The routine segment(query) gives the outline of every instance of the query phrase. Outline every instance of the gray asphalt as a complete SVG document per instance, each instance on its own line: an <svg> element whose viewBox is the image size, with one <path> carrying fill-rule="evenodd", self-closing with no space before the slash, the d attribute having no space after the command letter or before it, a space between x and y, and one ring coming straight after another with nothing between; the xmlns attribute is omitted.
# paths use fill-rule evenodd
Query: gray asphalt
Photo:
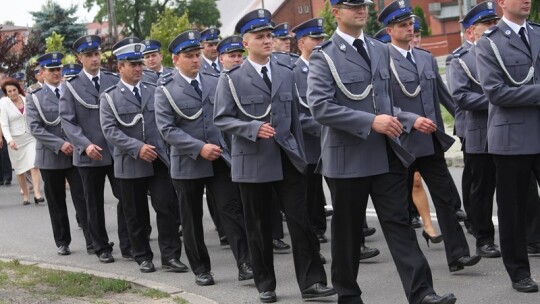
<svg viewBox="0 0 540 304"><path fill-rule="evenodd" d="M71 202L69 208L73 240L71 246L72 254L68 256L58 256L54 245L47 207L43 205L22 206L22 199L18 186L15 184L9 187L0 186L0 258L17 259L25 261L67 266L134 278L139 278L175 287L204 297L211 300L199 302L228 304L245 303L258 303L258 294L252 281L238 282L236 265L229 247L220 247L217 233L206 211L205 215L205 238L211 257L216 285L207 287L196 286L193 273L174 274L163 272L160 268L160 262L156 230L153 231L151 244L155 254L154 261L159 271L149 274L141 274L136 264L121 258L117 245L113 254L118 261L111 264L101 264L95 256L87 255L81 230L77 228L74 212ZM435 290L440 294L451 292L457 296L458 303L535 304L540 303L540 293L532 294L523 294L515 292L512 288L501 259L483 259L478 265L453 274L448 272L443 244L433 244L428 248L421 236L421 229L416 229L419 243L431 266ZM384 304L389 303L407 303L402 287L370 202L368 209L368 224L378 229L374 236L367 238L367 245L381 249L381 255L360 264L358 280L363 292L364 303ZM276 292L280 303L303 303L296 282L291 254L274 255L278 283ZM106 211L107 225L110 239L118 244L116 220L116 203L108 187L106 201ZM540 281L540 256L530 257L533 280ZM462 168L450 168L458 186L460 185ZM330 261L330 243L321 245L323 255ZM335 296L322 301L310 301L316 303L330 303L338 301ZM470 247L474 253L474 238L467 234ZM325 267L330 282L330 262ZM187 265L187 260L183 255L181 259ZM286 241L291 242L287 234ZM328 230L326 236L331 237Z"/></svg>

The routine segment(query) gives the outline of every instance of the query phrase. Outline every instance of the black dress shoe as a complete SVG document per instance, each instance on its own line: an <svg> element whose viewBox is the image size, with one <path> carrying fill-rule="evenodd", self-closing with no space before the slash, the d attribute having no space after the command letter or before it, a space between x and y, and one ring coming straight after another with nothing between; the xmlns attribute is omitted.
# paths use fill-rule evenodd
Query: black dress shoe
<svg viewBox="0 0 540 304"><path fill-rule="evenodd" d="M368 228L363 228L364 237L367 237L372 235L375 234L376 230L376 228L372 227L366 227Z"/></svg>
<svg viewBox="0 0 540 304"><path fill-rule="evenodd" d="M197 275L196 274L196 279L195 281L197 285L201 286L205 286L214 285L214 280L212 274L209 272L204 272Z"/></svg>
<svg viewBox="0 0 540 304"><path fill-rule="evenodd" d="M527 250L528 254L540 254L540 243L537 243L533 244L527 245Z"/></svg>
<svg viewBox="0 0 540 304"><path fill-rule="evenodd" d="M34 197L34 201L37 206L41 201L41 203L45 202L45 199L43 197L39 198Z"/></svg>
<svg viewBox="0 0 540 304"><path fill-rule="evenodd" d="M167 271L170 272L180 273L181 272L186 272L189 270L187 266L184 264L178 259L172 259L166 262L162 262L162 268Z"/></svg>
<svg viewBox="0 0 540 304"><path fill-rule="evenodd" d="M328 241L328 240L324 234L319 234L318 236L317 234L317 238L319 242L320 243L327 243Z"/></svg>
<svg viewBox="0 0 540 304"><path fill-rule="evenodd" d="M321 261L321 262L323 265L326 264L326 258L322 255L323 254L319 252L319 257Z"/></svg>
<svg viewBox="0 0 540 304"><path fill-rule="evenodd" d="M148 273L155 272L155 267L151 260L146 260L142 262L139 264L139 268L142 273Z"/></svg>
<svg viewBox="0 0 540 304"><path fill-rule="evenodd" d="M411 219L410 223L412 228L421 228L422 226L422 224L419 216L413 216Z"/></svg>
<svg viewBox="0 0 540 304"><path fill-rule="evenodd" d="M264 291L266 292L262 292L259 294L259 298L262 303L272 303L277 301L277 297L275 291Z"/></svg>
<svg viewBox="0 0 540 304"><path fill-rule="evenodd" d="M229 242L227 236L223 236L221 237L220 238L220 246L224 246L229 245Z"/></svg>
<svg viewBox="0 0 540 304"><path fill-rule="evenodd" d="M302 291L302 298L305 299L311 299L315 298L331 296L335 294L336 294L336 292L333 288L329 287L328 287L324 284L320 282L319 282L310 286Z"/></svg>
<svg viewBox="0 0 540 304"><path fill-rule="evenodd" d="M457 219L459 222L463 222L463 221L467 220L467 215L462 209L458 209L457 211L456 209L456 215Z"/></svg>
<svg viewBox="0 0 540 304"><path fill-rule="evenodd" d="M100 262L105 263L110 263L114 262L114 258L110 252L102 252L98 257L100 261Z"/></svg>
<svg viewBox="0 0 540 304"><path fill-rule="evenodd" d="M528 277L512 284L512 286L516 291L521 292L538 292L538 285L529 277Z"/></svg>
<svg viewBox="0 0 540 304"><path fill-rule="evenodd" d="M487 244L476 248L476 254L481 257L488 258L496 258L501 257L501 252L497 249L497 245L493 244Z"/></svg>
<svg viewBox="0 0 540 304"><path fill-rule="evenodd" d="M273 239L272 244L274 253L288 253L291 247L280 239Z"/></svg>
<svg viewBox="0 0 540 304"><path fill-rule="evenodd" d="M460 258L456 261L449 265L449 271L452 272L463 270L465 266L471 266L475 265L481 260L481 256L475 255L477 256L464 256Z"/></svg>
<svg viewBox="0 0 540 304"><path fill-rule="evenodd" d="M360 261L375 257L376 256L380 254L380 251L376 248L372 248L368 247L363 244L361 246Z"/></svg>
<svg viewBox="0 0 540 304"><path fill-rule="evenodd" d="M443 295L444 296L438 296L437 294L433 293L434 294L429 294L424 297L420 304L454 304L457 300L457 299L452 293Z"/></svg>
<svg viewBox="0 0 540 304"><path fill-rule="evenodd" d="M71 253L69 247L67 246L61 245L63 246L59 246L57 250L58 255L63 255L63 256L67 255L71 255L69 254Z"/></svg>
<svg viewBox="0 0 540 304"><path fill-rule="evenodd" d="M238 268L239 270L238 277L238 281L241 281L253 279L253 271L251 266L246 263L242 263Z"/></svg>
<svg viewBox="0 0 540 304"><path fill-rule="evenodd" d="M4 184L5 186L9 186L13 183L10 181L5 181Z"/></svg>

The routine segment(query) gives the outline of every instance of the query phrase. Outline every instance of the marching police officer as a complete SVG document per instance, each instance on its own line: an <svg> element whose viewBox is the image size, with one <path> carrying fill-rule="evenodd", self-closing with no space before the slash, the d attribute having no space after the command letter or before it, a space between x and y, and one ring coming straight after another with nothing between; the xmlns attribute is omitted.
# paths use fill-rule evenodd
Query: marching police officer
<svg viewBox="0 0 540 304"><path fill-rule="evenodd" d="M273 37L272 42L274 55L285 63L291 66L296 62L299 57L297 54L291 53L291 42L293 38L290 34L289 29L289 24L286 22L275 26L272 33Z"/></svg>
<svg viewBox="0 0 540 304"><path fill-rule="evenodd" d="M519 292L538 292L538 284L531 279L530 267L527 254L526 227L526 213L530 212L526 207L529 191L529 179L532 172L540 181L540 141L538 141L538 133L540 129L540 110L538 106L540 67L540 26L526 21L531 9L530 2L517 0L505 0L502 6L503 16L497 25L489 29L477 43L476 60L479 70L479 80L489 102L487 140L488 152L492 154L495 163L496 191L499 219L499 231L502 257L504 264L512 282L512 287Z"/></svg>
<svg viewBox="0 0 540 304"><path fill-rule="evenodd" d="M62 76L63 80L68 80L72 77L78 74L82 71L82 66L79 64L67 64L62 67Z"/></svg>
<svg viewBox="0 0 540 304"><path fill-rule="evenodd" d="M201 73L203 72L212 74L219 75L223 67L219 61L218 56L217 45L220 41L219 37L220 31L216 28L208 28L200 33L201 37L202 52L201 63Z"/></svg>
<svg viewBox="0 0 540 304"><path fill-rule="evenodd" d="M211 272L210 258L204 240L202 221L203 212L202 205L204 187L214 198L216 210L221 220L239 269L238 277L240 281L254 278L251 269L242 213L237 188L230 179L230 154L220 132L213 124L213 110L215 90L217 83L217 78L214 73L199 72L201 51L200 33L192 30L180 34L170 43L169 50L173 55L173 60L178 72L164 81L156 91L156 122L165 141L171 145L171 174L173 182L179 196L185 246L188 259L196 278L196 284L202 286L213 285L214 281Z"/></svg>
<svg viewBox="0 0 540 304"><path fill-rule="evenodd" d="M243 60L243 56L244 50L242 43L242 37L237 35L232 35L222 40L218 43L217 48L219 55L219 60L223 67L223 71L225 72L233 68L234 66L242 64Z"/></svg>
<svg viewBox="0 0 540 304"><path fill-rule="evenodd" d="M88 230L86 204L83 193L81 178L77 169L72 163L73 145L69 142L62 129L59 116L59 97L65 88L61 83L62 53L53 52L42 55L37 60L40 67L40 73L44 79L44 85L27 95L26 110L27 121L31 134L37 139L37 146L35 166L40 169L44 184L44 188L54 237L58 255L67 255L71 254L69 246L71 242L70 226L66 203L65 179L69 182L72 200L77 214L80 219L80 223L86 242L86 246L92 246L92 239Z"/></svg>
<svg viewBox="0 0 540 304"><path fill-rule="evenodd" d="M114 175L112 148L106 140L100 127L99 110L99 94L109 87L115 85L118 81L118 76L110 72L100 70L101 54L101 38L95 35L82 36L74 42L73 47L78 59L82 64L83 70L77 75L65 82L66 89L62 91L59 104L62 128L73 146L73 163L78 169L82 180L88 215L88 225L94 246L86 248L89 254L95 253L102 263L110 263L115 261L112 255L112 245L109 241L105 225L104 202L104 187L105 177L108 177L114 195L119 201L117 209L118 232L122 257L131 258L129 238L122 206L119 186Z"/></svg>
<svg viewBox="0 0 540 304"><path fill-rule="evenodd" d="M385 23L388 34L392 37L388 48L390 53L390 68L392 75L392 93L394 100L394 105L407 112L414 113L418 117L415 122L415 129L408 134L403 134L400 138L403 145L417 159L410 165L408 175L409 191L412 191L413 176L416 169L420 173L427 185L432 196L445 245L446 254L450 272L462 270L466 266L473 266L482 258L478 256L470 256L468 245L465 236L456 216L452 198L454 182L449 172L443 153L453 144L454 140L444 133L444 126L440 110L440 104L444 105L450 113L454 112L454 102L439 74L435 58L428 52L419 48L411 48L410 43L413 37L413 22L411 10L399 1L394 1L382 10L379 16L379 21ZM428 244L433 237L424 231L423 236Z"/></svg>
<svg viewBox="0 0 540 304"><path fill-rule="evenodd" d="M162 65L163 56L161 52L161 43L156 40L147 39L140 42L145 45L143 53L144 57L144 63L145 67L143 71L143 77L142 81L154 83L157 83L159 78L163 74L167 74L171 73L175 70L173 69Z"/></svg>
<svg viewBox="0 0 540 304"><path fill-rule="evenodd" d="M261 303L276 302L276 281L273 264L271 220L270 215L272 190L276 191L287 221L293 245L293 255L297 279L303 298L311 298L335 295L334 289L326 286L326 275L319 256L316 237L310 225L305 202L303 173L306 167L301 126L298 119L297 97L293 72L289 66L276 60L271 53L272 34L271 13L264 9L258 9L243 16L237 24L235 30L243 36L243 44L249 53L247 59L240 65L221 75L216 92L216 100L214 108L214 121L217 127L232 135L232 180L239 184L244 210L246 229L252 262L255 282Z"/></svg>
<svg viewBox="0 0 540 304"><path fill-rule="evenodd" d="M158 241L161 253L162 268L174 272L184 272L189 269L179 261L181 251L181 242L178 236L176 222L176 198L171 180L168 174L169 160L164 142L159 133L155 121L154 95L155 83L141 82L143 67L143 53L145 46L141 43L133 43L115 48L113 52L117 59L121 81L108 89L100 96L100 113L101 127L105 137L114 147L114 171L121 190L123 208L131 243L132 255L142 273L154 272L155 268L152 261L153 256L147 233L149 211L147 194L150 193L151 202L157 216Z"/></svg>
<svg viewBox="0 0 540 304"><path fill-rule="evenodd" d="M361 294L357 281L359 263L362 222L357 220L364 217L368 196L372 198L385 236L404 287L409 303L455 303L456 299L452 293L441 296L435 295L429 266L417 243L415 232L408 222L408 209L405 165L409 165L415 158L399 144L398 136L403 132L411 132L419 116L409 113L401 112L392 106L389 61L389 47L365 35L363 31L368 15L368 6L373 2L366 0L331 0L332 12L336 19L338 26L332 37L313 52L310 59L310 70L308 77L307 100L314 118L323 126L321 141L322 148L321 157L322 174L327 177L334 207L332 222L332 281L338 293L338 303L362 303Z"/></svg>

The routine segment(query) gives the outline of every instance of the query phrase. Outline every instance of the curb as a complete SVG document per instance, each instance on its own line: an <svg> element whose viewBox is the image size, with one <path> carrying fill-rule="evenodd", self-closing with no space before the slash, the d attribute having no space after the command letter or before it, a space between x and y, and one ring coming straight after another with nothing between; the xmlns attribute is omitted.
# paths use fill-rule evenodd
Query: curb
<svg viewBox="0 0 540 304"><path fill-rule="evenodd" d="M182 289L165 284L149 280L137 278L129 276L114 274L105 272L97 271L91 269L68 266L64 266L55 264L44 263L19 260L21 265L33 265L45 269L58 270L70 272L76 272L85 273L104 278L123 280L147 288L156 289L167 293L173 296L177 295L183 298L193 304L218 304L218 302L193 293L188 292ZM11 262L16 259L4 258L0 258L0 261L5 262Z"/></svg>

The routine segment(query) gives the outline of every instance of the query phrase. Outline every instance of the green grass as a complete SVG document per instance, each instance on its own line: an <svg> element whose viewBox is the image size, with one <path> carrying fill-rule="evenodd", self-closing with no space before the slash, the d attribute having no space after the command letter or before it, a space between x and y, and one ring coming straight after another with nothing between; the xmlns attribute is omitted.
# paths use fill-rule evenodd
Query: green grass
<svg viewBox="0 0 540 304"><path fill-rule="evenodd" d="M135 293L142 295L142 296L154 299L158 299L167 298L171 296L167 293L156 289L145 289L147 288L144 289L136 290Z"/></svg>
<svg viewBox="0 0 540 304"><path fill-rule="evenodd" d="M454 124L454 117L447 111L445 107L441 106L440 106L442 117L444 124L448 126L453 126Z"/></svg>
<svg viewBox="0 0 540 304"><path fill-rule="evenodd" d="M188 304L190 303L186 300L182 298L176 296L172 298L175 303L180 304Z"/></svg>

